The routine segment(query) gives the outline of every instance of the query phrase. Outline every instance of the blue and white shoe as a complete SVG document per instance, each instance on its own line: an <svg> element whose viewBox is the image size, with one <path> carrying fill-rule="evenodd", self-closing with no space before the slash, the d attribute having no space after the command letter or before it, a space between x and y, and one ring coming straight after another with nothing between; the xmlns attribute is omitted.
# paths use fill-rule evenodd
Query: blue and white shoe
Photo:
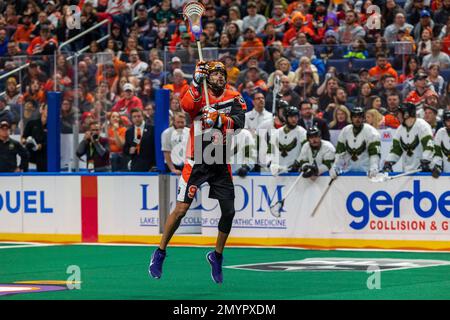
<svg viewBox="0 0 450 320"><path fill-rule="evenodd" d="M162 268L164 260L167 254L158 248L153 252L149 268L149 273L152 277L156 279L160 279L162 274Z"/></svg>
<svg viewBox="0 0 450 320"><path fill-rule="evenodd" d="M206 258L207 260L211 266L211 276L214 282L218 283L219 284L223 282L223 278L222 267L223 258L222 256L219 260L216 255L214 251L210 251L212 252L207 253Z"/></svg>

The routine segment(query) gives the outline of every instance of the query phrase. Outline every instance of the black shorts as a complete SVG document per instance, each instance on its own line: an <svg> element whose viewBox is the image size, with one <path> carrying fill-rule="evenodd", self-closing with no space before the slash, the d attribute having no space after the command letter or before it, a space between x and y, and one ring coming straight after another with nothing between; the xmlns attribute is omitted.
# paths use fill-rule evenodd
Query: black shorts
<svg viewBox="0 0 450 320"><path fill-rule="evenodd" d="M234 187L232 179L231 167L227 164L215 164L211 165L203 164L194 164L189 161L185 163L179 183L177 194L177 201L187 203L191 203L193 200L198 189L205 181L210 185L209 198L221 200L229 199L231 200L235 198Z"/></svg>

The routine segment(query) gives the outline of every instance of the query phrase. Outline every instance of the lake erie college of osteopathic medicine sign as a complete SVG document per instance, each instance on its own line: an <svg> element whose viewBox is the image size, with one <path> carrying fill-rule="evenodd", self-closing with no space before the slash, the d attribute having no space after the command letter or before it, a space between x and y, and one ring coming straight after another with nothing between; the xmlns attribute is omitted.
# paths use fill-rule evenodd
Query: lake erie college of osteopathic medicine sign
<svg viewBox="0 0 450 320"><path fill-rule="evenodd" d="M234 177L236 198L235 203L236 213L230 238L231 243L273 245L303 245L360 247L444 249L450 249L450 176L445 175L437 179L427 176L406 177L382 183L374 183L364 176L340 176L333 184L315 215L311 214L328 184L330 178L325 176L313 181L303 178L287 200L279 218L273 217L268 210L270 205L281 199L296 177L292 176L260 176ZM141 176L108 175L90 176L58 175L2 176L0 182L0 240L99 241L129 241L156 242L159 238L159 179L157 175ZM218 201L208 198L209 185L204 185L199 191L177 234L197 234L202 236L190 236L189 243L211 238L211 244L216 236L220 212ZM170 210L174 208L178 177L170 176Z"/></svg>

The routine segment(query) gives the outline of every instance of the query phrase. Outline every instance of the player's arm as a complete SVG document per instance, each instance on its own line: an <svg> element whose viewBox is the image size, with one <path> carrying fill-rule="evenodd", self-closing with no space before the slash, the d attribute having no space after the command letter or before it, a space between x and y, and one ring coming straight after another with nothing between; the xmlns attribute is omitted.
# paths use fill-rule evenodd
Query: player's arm
<svg viewBox="0 0 450 320"><path fill-rule="evenodd" d="M183 96L181 100L181 105L184 111L188 113L193 120L198 114L202 108L201 97L202 99L202 89L203 81L207 78L208 70L207 63L203 61L197 62L196 68L194 72L193 79L192 83L187 91Z"/></svg>
<svg viewBox="0 0 450 320"><path fill-rule="evenodd" d="M440 133L446 133L446 131L439 130L435 137L434 144L434 157L433 162L435 166L443 167L443 154L441 146L443 138L442 140L442 138L443 134Z"/></svg>
<svg viewBox="0 0 450 320"><path fill-rule="evenodd" d="M345 157L346 152L345 139L345 129L344 127L339 134L336 147L335 160L332 166L341 169L344 167Z"/></svg>
<svg viewBox="0 0 450 320"><path fill-rule="evenodd" d="M400 139L400 131L401 127L399 127L396 131L395 133L392 141L392 145L390 151L385 160L384 166L383 167L383 171L386 172L392 172L393 170L392 168L398 161L402 155L403 154L403 150L401 146Z"/></svg>
<svg viewBox="0 0 450 320"><path fill-rule="evenodd" d="M433 139L433 135L432 131L431 126L423 126L419 133L419 138L423 149L422 160L429 161L430 163L433 159L433 157L435 152L435 148Z"/></svg>
<svg viewBox="0 0 450 320"><path fill-rule="evenodd" d="M369 176L373 176L378 173L381 155L381 140L380 135L378 131L374 129L373 131L372 129L371 135L369 139L368 149L369 159Z"/></svg>
<svg viewBox="0 0 450 320"><path fill-rule="evenodd" d="M323 155L322 164L318 166L319 174L319 175L323 174L325 172L330 170L335 160L335 151L334 146L331 145L324 150L326 150L324 154Z"/></svg>

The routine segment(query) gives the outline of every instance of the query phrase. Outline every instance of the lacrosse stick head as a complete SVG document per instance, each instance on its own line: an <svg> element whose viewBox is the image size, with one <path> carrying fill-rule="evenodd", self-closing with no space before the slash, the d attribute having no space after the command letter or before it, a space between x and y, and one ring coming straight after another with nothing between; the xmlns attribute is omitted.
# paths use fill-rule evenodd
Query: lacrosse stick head
<svg viewBox="0 0 450 320"><path fill-rule="evenodd" d="M184 18L188 20L189 22L191 32L192 32L197 40L199 39L201 34L202 34L202 29L201 18L205 10L205 7L200 3L196 1L192 1L186 3L183 8L183 14Z"/></svg>
<svg viewBox="0 0 450 320"><path fill-rule="evenodd" d="M281 212L283 212L284 203L284 199L282 200L277 202L273 205L270 208L270 212L274 217L279 218L281 216Z"/></svg>
<svg viewBox="0 0 450 320"><path fill-rule="evenodd" d="M370 181L373 182L378 183L383 182L389 180L389 176L387 172L382 173L382 172L379 173L374 176L375 177L370 178Z"/></svg>

